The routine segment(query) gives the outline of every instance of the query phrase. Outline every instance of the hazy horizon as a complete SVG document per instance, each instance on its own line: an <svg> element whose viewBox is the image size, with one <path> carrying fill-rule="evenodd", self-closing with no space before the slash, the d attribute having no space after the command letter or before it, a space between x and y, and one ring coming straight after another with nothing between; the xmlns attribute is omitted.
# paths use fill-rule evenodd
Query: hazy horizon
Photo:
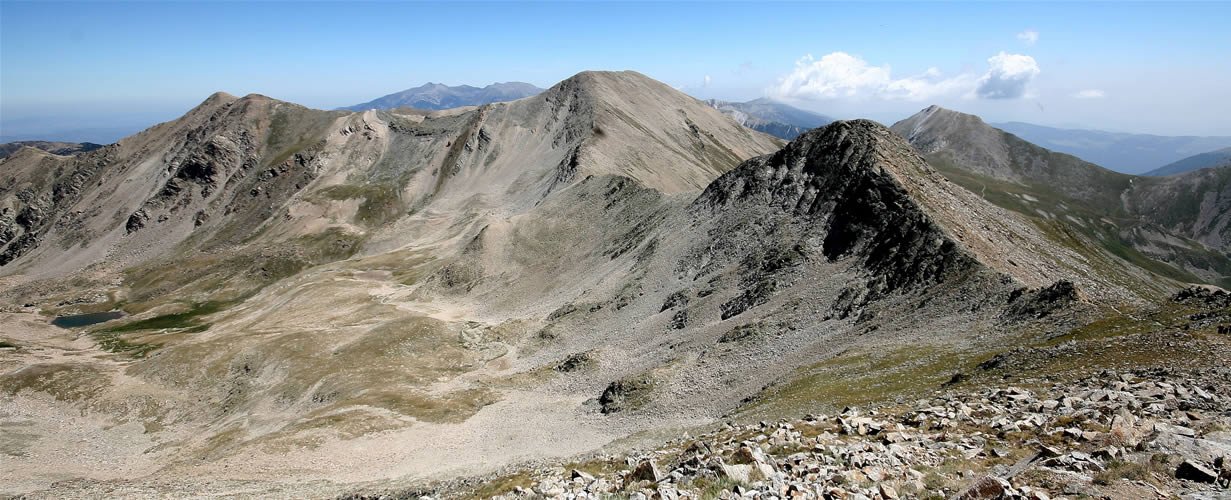
<svg viewBox="0 0 1231 500"><path fill-rule="evenodd" d="M740 101L768 97L836 118L864 117L891 123L932 104L982 116L988 122L1017 121L1048 126L1163 135L1231 136L1231 91L1225 87L1231 68L1214 63L1231 50L1231 37L1217 22L1231 14L1228 4L920 4L594 4L556 3L518 4L340 4L122 3L0 3L0 140L38 139L107 142L181 115L213 92L258 93L324 110L351 105L429 82L482 87L493 82L522 81L545 88L580 71L634 69L696 97Z"/></svg>

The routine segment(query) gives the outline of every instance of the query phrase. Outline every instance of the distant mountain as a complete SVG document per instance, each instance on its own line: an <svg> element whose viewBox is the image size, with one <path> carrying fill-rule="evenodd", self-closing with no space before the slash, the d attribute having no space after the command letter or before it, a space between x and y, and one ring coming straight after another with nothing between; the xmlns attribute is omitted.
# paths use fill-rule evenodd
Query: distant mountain
<svg viewBox="0 0 1231 500"><path fill-rule="evenodd" d="M1199 154L1180 160L1143 174L1149 176L1162 176L1173 175L1200 169L1226 167L1231 166L1231 148L1224 148L1219 150Z"/></svg>
<svg viewBox="0 0 1231 500"><path fill-rule="evenodd" d="M1189 156L1231 146L1231 136L1164 136L1077 129L1063 129L1018 122L992 123L993 126L1016 135L1028 141L1055 151L1074 155L1101 166L1125 173L1140 174Z"/></svg>
<svg viewBox="0 0 1231 500"><path fill-rule="evenodd" d="M834 118L804 110L779 102L764 98L744 102L732 102L709 99L706 103L731 117L744 126L787 140L791 140L810 129L817 128L835 122Z"/></svg>
<svg viewBox="0 0 1231 500"><path fill-rule="evenodd" d="M104 145L86 142L82 143L66 142L34 141L19 141L0 144L0 159L6 158L12 155L24 147L32 147L50 153L62 156L66 156L84 152L87 152L104 147Z"/></svg>
<svg viewBox="0 0 1231 500"><path fill-rule="evenodd" d="M993 203L1028 216L1093 261L1103 261L1105 266L1122 266L1124 261L1179 281L1231 285L1231 229L1231 170L1201 171L1163 178L1143 177L1114 172L1071 155L1054 152L989 125L976 116L932 106L893 125L892 130L906 138L938 170L955 183L977 193Z"/></svg>
<svg viewBox="0 0 1231 500"><path fill-rule="evenodd" d="M467 85L449 86L437 83L428 83L422 86L387 95L368 102L347 107L341 109L356 111L379 109L411 108L427 110L438 110L500 102L511 101L539 94L545 90L531 84L520 82L492 83L482 88Z"/></svg>

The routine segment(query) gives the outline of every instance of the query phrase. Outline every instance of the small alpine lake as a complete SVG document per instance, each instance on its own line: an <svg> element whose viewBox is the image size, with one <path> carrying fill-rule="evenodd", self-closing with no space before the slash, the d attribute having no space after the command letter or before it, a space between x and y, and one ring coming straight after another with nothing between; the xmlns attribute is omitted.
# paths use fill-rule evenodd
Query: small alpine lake
<svg viewBox="0 0 1231 500"><path fill-rule="evenodd" d="M125 315L121 310L82 314L58 316L52 320L51 324L58 327L69 329L82 327L104 322L120 318Z"/></svg>

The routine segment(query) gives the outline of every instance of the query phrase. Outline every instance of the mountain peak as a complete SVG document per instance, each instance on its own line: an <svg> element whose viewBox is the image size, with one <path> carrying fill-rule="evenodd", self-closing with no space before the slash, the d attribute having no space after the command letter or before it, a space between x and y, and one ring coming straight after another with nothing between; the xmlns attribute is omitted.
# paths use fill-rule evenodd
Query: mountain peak
<svg viewBox="0 0 1231 500"><path fill-rule="evenodd" d="M950 109L937 105L930 105L917 113L906 119L907 120L917 119L920 122L928 120L948 120L958 122L967 122L973 124L980 124L986 126L986 124L979 116Z"/></svg>
<svg viewBox="0 0 1231 500"><path fill-rule="evenodd" d="M879 171L897 170L907 166L919 166L922 161L908 143L884 125L869 119L839 120L825 126L803 133L775 155L782 158L775 160L787 163L802 162L802 173L813 175L840 176L853 175L856 170L872 169ZM896 175L915 175L919 172L909 173L896 172Z"/></svg>
<svg viewBox="0 0 1231 500"><path fill-rule="evenodd" d="M242 99L227 92L219 91L213 93L190 110L184 116L184 117L198 115L204 113L209 113L221 107L235 102Z"/></svg>
<svg viewBox="0 0 1231 500"><path fill-rule="evenodd" d="M630 70L616 71L587 70L578 73L564 80L556 85L588 87L594 86L599 87L616 87L643 84L659 87L672 88L667 85L638 72Z"/></svg>
<svg viewBox="0 0 1231 500"><path fill-rule="evenodd" d="M423 85L383 96L374 100L340 109L355 111L364 111L372 109L384 109L411 108L425 110L441 110L499 102L511 101L538 94L543 90L529 83L515 82L493 83L481 88L468 85L451 86L435 82L428 82Z"/></svg>
<svg viewBox="0 0 1231 500"><path fill-rule="evenodd" d="M599 173L617 174L633 178L645 186L667 193L701 190L712 180L743 159L774 150L777 146L771 137L745 128L716 110L670 86L634 71L583 71L555 85L536 98L546 102L554 117L566 112L570 119L561 138L577 147L580 168L590 174ZM680 145L649 153L651 146L644 142L647 137L654 138L654 143Z"/></svg>
<svg viewBox="0 0 1231 500"><path fill-rule="evenodd" d="M953 159L957 163L974 166L981 174L1005 180L1018 180L1019 174L1011 167L1007 146L1003 137L1005 133L987 124L980 117L932 105L893 125L890 129L904 138L925 155L942 153L961 156ZM960 142L960 147L954 145Z"/></svg>
<svg viewBox="0 0 1231 500"><path fill-rule="evenodd" d="M237 99L237 97L231 94L224 91L217 91L208 96L205 102L214 101L225 101Z"/></svg>
<svg viewBox="0 0 1231 500"><path fill-rule="evenodd" d="M1032 288L1046 285L1065 273L1055 263L1073 257L1048 243L1046 239L1010 213L981 199L978 195L955 186L931 166L901 137L877 122L861 119L836 122L803 134L776 153L748 160L710 185L694 204L718 210L745 210L756 207L785 210L827 226L824 251L831 260L854 256L867 260L870 268L884 273L886 291L917 279L932 280L975 261ZM1070 277L1086 287L1090 283L1079 277Z"/></svg>

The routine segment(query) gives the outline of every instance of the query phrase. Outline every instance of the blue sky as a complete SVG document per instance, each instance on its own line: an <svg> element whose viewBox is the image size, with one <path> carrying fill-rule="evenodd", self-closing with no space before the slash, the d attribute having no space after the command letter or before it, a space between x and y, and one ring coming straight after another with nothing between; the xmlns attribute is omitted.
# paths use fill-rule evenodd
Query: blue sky
<svg viewBox="0 0 1231 500"><path fill-rule="evenodd" d="M585 69L635 69L698 97L742 100L770 96L837 117L867 117L890 122L933 103L983 116L990 121L1019 121L1169 135L1231 135L1231 3L859 3L431 3L13 2L0 0L0 135L11 137L87 129L98 135L139 128L176 117L218 89L239 95L255 92L321 109L349 105L427 82L481 85L496 81L525 81L545 87Z"/></svg>

